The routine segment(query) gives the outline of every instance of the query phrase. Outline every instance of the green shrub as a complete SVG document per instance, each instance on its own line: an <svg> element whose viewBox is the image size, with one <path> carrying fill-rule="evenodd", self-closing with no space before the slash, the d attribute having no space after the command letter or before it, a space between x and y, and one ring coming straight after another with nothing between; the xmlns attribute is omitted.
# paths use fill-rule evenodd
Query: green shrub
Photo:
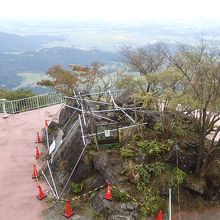
<svg viewBox="0 0 220 220"><path fill-rule="evenodd" d="M121 156L125 159L132 157L136 156L135 155L134 151L131 149L126 147L122 147L120 150L120 152Z"/></svg>
<svg viewBox="0 0 220 220"><path fill-rule="evenodd" d="M132 183L137 183L139 182L139 178L140 176L138 171L139 167L138 169L139 166L134 163L134 162L130 160L125 160L127 161L123 163L123 169L124 167L123 175L125 175L128 181Z"/></svg>
<svg viewBox="0 0 220 220"><path fill-rule="evenodd" d="M145 165L141 165L138 167L138 171L140 176L140 180L138 184L138 187L141 189L145 188L150 182L152 176L159 176L164 172L169 169L169 166L166 164L161 162L158 162L154 163Z"/></svg>
<svg viewBox="0 0 220 220"><path fill-rule="evenodd" d="M187 179L188 175L183 171L178 168L162 162L158 162L154 163L145 165L141 165L138 167L138 171L140 176L140 180L138 184L138 186L140 189L144 189L150 182L152 177L160 177L160 181L159 179L160 182L163 175L163 183L169 187L174 187L174 188L184 183Z"/></svg>
<svg viewBox="0 0 220 220"><path fill-rule="evenodd" d="M145 188L144 192L143 190L143 195L144 199L142 208L141 209L142 213L145 215L157 215L159 210L164 207L165 203L165 201L164 199L160 197L159 192L153 190L153 188L149 187L147 188Z"/></svg>
<svg viewBox="0 0 220 220"><path fill-rule="evenodd" d="M184 184L186 181L188 177L187 173L186 173L177 167L176 167L172 170L172 174L169 176L172 176L168 179L168 183L170 187L174 187L174 188L178 187L178 185Z"/></svg>
<svg viewBox="0 0 220 220"><path fill-rule="evenodd" d="M54 133L58 131L58 127L53 126L55 127L48 127L48 134Z"/></svg>
<svg viewBox="0 0 220 220"><path fill-rule="evenodd" d="M140 138L141 137L137 134L133 134L132 136L131 134L131 139L133 142L137 142Z"/></svg>
<svg viewBox="0 0 220 220"><path fill-rule="evenodd" d="M0 99L3 98L7 99L8 100L14 100L26 98L31 97L35 95L32 91L24 89L10 90L5 89L1 88L0 89Z"/></svg>
<svg viewBox="0 0 220 220"><path fill-rule="evenodd" d="M154 127L154 131L155 130L157 134L161 135L163 132L163 126L161 122L157 122L159 123L155 123Z"/></svg>
<svg viewBox="0 0 220 220"><path fill-rule="evenodd" d="M72 182L71 185L70 189L71 193L81 193L83 189L84 183L78 183Z"/></svg>
<svg viewBox="0 0 220 220"><path fill-rule="evenodd" d="M180 119L175 118L175 120L172 120L165 128L165 124L161 123L162 122L157 123L154 125L154 129L158 135L162 135L166 133L168 133L173 137L177 137L186 135L190 132L188 132L190 125L185 123Z"/></svg>
<svg viewBox="0 0 220 220"><path fill-rule="evenodd" d="M145 170L150 173L154 175L154 176L158 176L162 174L162 172L165 172L170 170L170 166L168 164L161 162L155 162L155 163L144 165Z"/></svg>
<svg viewBox="0 0 220 220"><path fill-rule="evenodd" d="M131 201L131 198L126 195L127 194L115 188L113 188L112 191L113 200L119 202L126 202Z"/></svg>
<svg viewBox="0 0 220 220"><path fill-rule="evenodd" d="M171 131L172 135L176 137L181 136L187 135L187 129L185 129L184 130L183 125L180 121L176 120L174 121L172 121L171 124Z"/></svg>
<svg viewBox="0 0 220 220"><path fill-rule="evenodd" d="M137 146L143 149L143 150L151 155L157 155L157 156L163 152L164 151L169 151L172 145L172 142L169 138L168 140L164 142L154 141L156 140L148 141L143 141L137 142Z"/></svg>
<svg viewBox="0 0 220 220"><path fill-rule="evenodd" d="M141 189L145 187L146 185L150 183L151 174L147 171L149 170L146 170L144 165L140 165L139 167L138 165L138 172L140 176L140 181L138 183L138 188Z"/></svg>

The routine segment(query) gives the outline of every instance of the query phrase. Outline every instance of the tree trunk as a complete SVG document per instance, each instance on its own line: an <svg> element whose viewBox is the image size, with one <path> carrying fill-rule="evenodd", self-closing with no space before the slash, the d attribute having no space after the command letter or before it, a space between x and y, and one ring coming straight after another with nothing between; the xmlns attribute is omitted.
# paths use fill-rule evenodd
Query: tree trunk
<svg viewBox="0 0 220 220"><path fill-rule="evenodd" d="M196 172L198 175L201 174L201 169L200 169L202 165L202 162L204 154L205 141L206 135L206 122L205 124L206 119L206 115L207 111L205 107L200 113L201 114L203 114L199 116L202 117L201 124L200 142L200 145L198 159L196 166Z"/></svg>
<svg viewBox="0 0 220 220"><path fill-rule="evenodd" d="M204 152L205 138L203 134L201 137L200 135L200 142L199 153L197 162L196 167L196 171L195 171L197 175L201 174L201 169L200 169L202 165L203 156Z"/></svg>
<svg viewBox="0 0 220 220"><path fill-rule="evenodd" d="M150 92L151 83L148 83L147 87L147 91L145 92Z"/></svg>

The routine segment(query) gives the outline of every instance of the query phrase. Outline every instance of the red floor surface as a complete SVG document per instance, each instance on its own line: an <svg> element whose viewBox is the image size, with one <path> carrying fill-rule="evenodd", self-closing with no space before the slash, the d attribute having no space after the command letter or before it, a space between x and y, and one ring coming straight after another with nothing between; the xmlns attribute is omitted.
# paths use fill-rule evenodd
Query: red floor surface
<svg viewBox="0 0 220 220"><path fill-rule="evenodd" d="M44 218L40 214L46 207L45 203L36 199L38 192L36 182L31 178L33 165L36 161L34 158L35 148L36 132L41 130L44 127L45 119L51 120L53 115L60 109L60 105L58 105L22 113L14 115L10 115L7 119L3 119L0 113L0 220L40 220Z"/></svg>

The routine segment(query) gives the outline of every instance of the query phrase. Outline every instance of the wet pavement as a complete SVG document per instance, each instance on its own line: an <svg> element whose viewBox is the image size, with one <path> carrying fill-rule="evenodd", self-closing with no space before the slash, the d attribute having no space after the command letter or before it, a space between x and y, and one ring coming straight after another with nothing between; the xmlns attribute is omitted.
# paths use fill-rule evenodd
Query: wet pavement
<svg viewBox="0 0 220 220"><path fill-rule="evenodd" d="M59 110L61 105L57 105L35 110L9 116L7 119L3 119L0 113L0 220L6 220L10 219L17 220L42 220L43 218L41 213L46 208L46 204L36 199L38 192L36 182L31 178L32 174L33 164L37 162L34 157L35 149L36 132L41 131L45 123L45 119L51 120L54 114Z"/></svg>
<svg viewBox="0 0 220 220"><path fill-rule="evenodd" d="M220 209L212 208L211 209L202 211L203 212L183 212L180 214L179 215L177 214L173 216L172 220L220 220Z"/></svg>

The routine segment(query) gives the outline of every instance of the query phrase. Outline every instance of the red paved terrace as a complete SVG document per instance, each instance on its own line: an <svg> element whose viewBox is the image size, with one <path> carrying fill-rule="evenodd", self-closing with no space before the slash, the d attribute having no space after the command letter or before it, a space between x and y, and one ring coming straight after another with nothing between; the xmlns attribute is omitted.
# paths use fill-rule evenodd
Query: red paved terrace
<svg viewBox="0 0 220 220"><path fill-rule="evenodd" d="M17 114L11 115L6 119L2 119L3 114L0 114L0 187L0 219L3 220L11 219L16 220L39 220L43 219L41 213L46 208L46 204L36 199L38 192L36 181L32 179L32 174L33 164L37 162L34 157L35 149L36 132L41 131L45 124L45 119L51 120L53 115L60 109L61 105L56 105L40 109Z"/></svg>

